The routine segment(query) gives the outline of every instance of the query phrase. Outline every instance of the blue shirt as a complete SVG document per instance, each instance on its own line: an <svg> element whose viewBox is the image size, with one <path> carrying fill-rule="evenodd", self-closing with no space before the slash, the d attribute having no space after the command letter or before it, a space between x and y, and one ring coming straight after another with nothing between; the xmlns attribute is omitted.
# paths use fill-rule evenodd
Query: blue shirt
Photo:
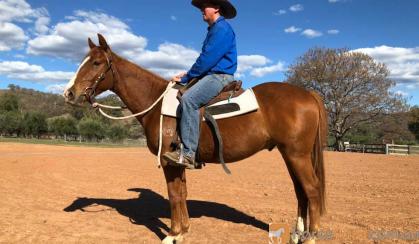
<svg viewBox="0 0 419 244"><path fill-rule="evenodd" d="M220 16L215 23L208 27L208 32L202 48L201 54L191 68L183 78L182 76L181 83L188 83L192 78L201 77L211 74L228 74L233 75L237 69L237 55L235 34L230 24L226 21L224 17Z"/></svg>

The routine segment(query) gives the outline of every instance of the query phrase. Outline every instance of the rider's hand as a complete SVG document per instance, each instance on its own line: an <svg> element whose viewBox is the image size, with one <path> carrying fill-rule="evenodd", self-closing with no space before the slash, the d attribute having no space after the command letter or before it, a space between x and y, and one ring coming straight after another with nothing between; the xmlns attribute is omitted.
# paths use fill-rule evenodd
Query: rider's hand
<svg viewBox="0 0 419 244"><path fill-rule="evenodd" d="M171 81L178 83L182 82L181 81L181 78L186 75L186 72L182 72L184 73L181 73L177 75L172 78L171 77Z"/></svg>

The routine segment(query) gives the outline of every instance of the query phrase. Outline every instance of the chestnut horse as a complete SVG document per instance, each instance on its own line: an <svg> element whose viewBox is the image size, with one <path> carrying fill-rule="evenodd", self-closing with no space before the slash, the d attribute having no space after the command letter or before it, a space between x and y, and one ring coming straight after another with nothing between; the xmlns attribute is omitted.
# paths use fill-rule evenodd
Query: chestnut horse
<svg viewBox="0 0 419 244"><path fill-rule="evenodd" d="M297 230L302 231L308 231L314 235L319 229L320 217L325 211L325 176L323 160L323 150L325 143L327 128L325 109L321 98L316 94L286 83L272 82L260 84L252 88L259 104L259 110L236 117L222 119L217 121L224 145L224 158L226 162L235 162L248 157L264 149L273 150L276 146L282 155L294 185L298 203ZM75 76L69 83L64 93L65 101L74 105L78 105L86 101L90 101L97 95L109 89L117 94L131 112L136 113L143 111L156 101L165 90L169 82L157 75L117 55L111 50L103 36L98 33L99 47L88 38L90 49L80 66ZM171 166L161 158L168 191L171 213L171 226L169 235L164 239L162 243L170 243L181 238L184 233L188 232L190 225L186 201L187 193L186 177L184 168ZM158 155L159 135L159 124L161 109L161 100L155 107L143 115L136 117L143 127L147 138L147 146L153 154ZM202 124L199 145L200 158L205 162L217 163L217 150L211 129L207 124ZM163 123L162 154L171 149L170 144L176 124L176 118L164 117ZM314 238L305 242L314 243Z"/></svg>

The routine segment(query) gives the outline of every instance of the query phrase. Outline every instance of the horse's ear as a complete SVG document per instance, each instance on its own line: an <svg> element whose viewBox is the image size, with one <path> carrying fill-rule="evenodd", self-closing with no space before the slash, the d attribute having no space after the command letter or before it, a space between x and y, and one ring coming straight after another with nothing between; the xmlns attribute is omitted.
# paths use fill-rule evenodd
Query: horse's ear
<svg viewBox="0 0 419 244"><path fill-rule="evenodd" d="M90 38L88 38L88 43L90 48L92 49L96 47L96 46Z"/></svg>
<svg viewBox="0 0 419 244"><path fill-rule="evenodd" d="M105 39L102 35L98 33L98 37L100 46L102 48L106 51L110 50L110 49Z"/></svg>

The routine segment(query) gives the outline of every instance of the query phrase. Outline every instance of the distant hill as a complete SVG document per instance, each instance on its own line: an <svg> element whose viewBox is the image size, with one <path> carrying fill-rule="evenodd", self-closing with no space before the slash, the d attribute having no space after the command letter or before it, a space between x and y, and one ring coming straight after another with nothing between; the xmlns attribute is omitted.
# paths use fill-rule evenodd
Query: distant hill
<svg viewBox="0 0 419 244"><path fill-rule="evenodd" d="M10 89L0 90L0 96L6 92L9 92L14 94L18 97L21 108L23 112L38 111L44 113L48 118L53 117L60 116L64 114L69 114L76 115L80 110L84 110L86 109L73 107L68 104L66 104L63 96L58 94L49 93L38 91L33 89L23 88L16 85L11 84L7 87ZM104 103L112 105L122 105L118 97L114 95L109 96L98 100Z"/></svg>
<svg viewBox="0 0 419 244"><path fill-rule="evenodd" d="M56 94L42 92L31 89L24 88L14 85L9 85L7 90L0 90L0 95L6 92L9 92L14 94L19 98L19 102L21 106L22 111L37 111L45 113L47 117L53 117L68 113L72 113L73 109L65 103L63 96Z"/></svg>

